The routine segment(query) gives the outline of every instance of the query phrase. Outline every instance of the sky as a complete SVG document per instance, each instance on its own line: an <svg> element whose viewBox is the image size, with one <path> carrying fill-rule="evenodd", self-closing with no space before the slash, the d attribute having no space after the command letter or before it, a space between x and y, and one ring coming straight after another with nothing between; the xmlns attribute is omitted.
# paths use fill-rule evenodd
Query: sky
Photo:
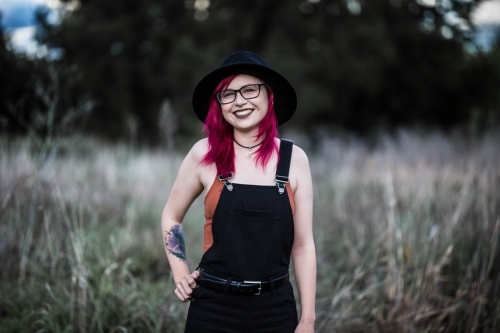
<svg viewBox="0 0 500 333"><path fill-rule="evenodd" d="M10 37L12 46L16 51L33 55L43 55L47 51L40 48L34 40L33 37L35 33L35 12L38 7L43 6L47 7L51 9L56 9L59 4L57 0L1 0L0 3L1 20L0 24L5 31ZM52 15L52 19L55 19L54 15Z"/></svg>
<svg viewBox="0 0 500 333"><path fill-rule="evenodd" d="M500 24L500 0L488 0L483 3L480 8L476 11L472 17L472 20L477 24L485 25L486 24Z"/></svg>
<svg viewBox="0 0 500 333"><path fill-rule="evenodd" d="M41 49L33 39L35 32L35 11L38 6L45 6L51 9L53 14L48 20L57 21L57 9L60 3L56 0L0 0L0 10L2 14L1 21L2 28L7 32L11 39L11 45L16 51L26 53L32 55L43 55L48 51ZM500 0L485 0L472 16L473 22L479 26L484 26L480 29L480 35L477 42L487 44L487 42L493 32L491 25L500 25ZM431 2L435 3L435 0L421 0L419 1L427 3Z"/></svg>
<svg viewBox="0 0 500 333"><path fill-rule="evenodd" d="M35 23L35 18L34 14L37 7L44 6L54 10L59 6L59 2L56 0L0 0L0 10L2 13L1 24L4 29L13 29L33 26Z"/></svg>

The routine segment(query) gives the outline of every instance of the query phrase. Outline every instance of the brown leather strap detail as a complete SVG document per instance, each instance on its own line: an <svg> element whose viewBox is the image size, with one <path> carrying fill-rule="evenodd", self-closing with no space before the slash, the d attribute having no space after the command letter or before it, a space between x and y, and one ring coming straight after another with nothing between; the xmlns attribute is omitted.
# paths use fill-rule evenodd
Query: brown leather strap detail
<svg viewBox="0 0 500 333"><path fill-rule="evenodd" d="M213 244L212 223L214 213L224 186L224 184L219 181L217 176L216 176L212 185L205 197L204 205L205 209L204 215L206 220L204 226L204 237L203 252L207 251Z"/></svg>
<svg viewBox="0 0 500 333"><path fill-rule="evenodd" d="M293 215L295 211L295 202L294 200L292 188L291 189L290 183L286 185L286 190L288 194L289 199L292 212Z"/></svg>

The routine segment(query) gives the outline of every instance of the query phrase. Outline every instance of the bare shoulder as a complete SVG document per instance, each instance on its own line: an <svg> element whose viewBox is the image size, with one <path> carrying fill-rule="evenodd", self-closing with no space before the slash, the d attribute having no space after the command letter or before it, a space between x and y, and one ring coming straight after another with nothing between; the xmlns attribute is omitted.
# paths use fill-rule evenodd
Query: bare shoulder
<svg viewBox="0 0 500 333"><path fill-rule="evenodd" d="M311 181L311 174L309 164L309 160L307 155L304 150L297 146L293 145L292 155L291 159L290 168L290 179L292 188L295 194L297 189L303 188L306 183L308 188Z"/></svg>
<svg viewBox="0 0 500 333"><path fill-rule="evenodd" d="M303 149L299 147L294 144L293 146L292 155L292 159L291 163L294 164L304 165L304 164L308 165L309 163L309 161L307 155Z"/></svg>
<svg viewBox="0 0 500 333"><path fill-rule="evenodd" d="M205 138L196 142L193 146L189 152L187 156L194 161L201 162L201 161L207 152L208 150L208 140L209 139Z"/></svg>
<svg viewBox="0 0 500 333"><path fill-rule="evenodd" d="M190 170L190 175L196 175L202 185L204 189L209 188L212 183L216 174L216 169L215 165L205 165L201 163L204 157L207 153L209 149L208 139L204 138L195 143L184 160L188 170Z"/></svg>
<svg viewBox="0 0 500 333"><path fill-rule="evenodd" d="M199 180L200 174L200 164L207 150L208 144L206 139L202 139L195 143L185 157L182 163L181 167L179 171L179 175L183 177L197 175Z"/></svg>

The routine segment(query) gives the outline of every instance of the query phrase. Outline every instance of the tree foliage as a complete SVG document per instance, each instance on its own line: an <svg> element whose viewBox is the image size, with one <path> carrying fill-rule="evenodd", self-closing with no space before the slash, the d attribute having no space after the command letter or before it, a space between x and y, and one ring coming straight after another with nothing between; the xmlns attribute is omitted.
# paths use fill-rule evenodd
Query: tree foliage
<svg viewBox="0 0 500 333"><path fill-rule="evenodd" d="M62 56L51 63L64 75L59 108L76 107L83 95L95 102L86 130L113 138L131 136L152 143L158 142L165 127L160 118L176 124L167 128L177 135L193 135L201 128L191 109L191 97L194 86L202 76L219 65L227 54L236 50L245 49L259 53L274 68L283 73L295 85L299 98L299 109L292 121L284 126L308 129L321 125L333 125L360 132L392 128L403 125L422 125L446 128L471 123L485 127L499 123L500 66L492 54L475 53L470 15L478 0L369 0L278 0L270 1L190 0L180 1L160 0L128 1L106 0L82 0L77 3L64 0L69 4L59 25L49 25L42 10L39 14L40 28L39 39Z"/></svg>

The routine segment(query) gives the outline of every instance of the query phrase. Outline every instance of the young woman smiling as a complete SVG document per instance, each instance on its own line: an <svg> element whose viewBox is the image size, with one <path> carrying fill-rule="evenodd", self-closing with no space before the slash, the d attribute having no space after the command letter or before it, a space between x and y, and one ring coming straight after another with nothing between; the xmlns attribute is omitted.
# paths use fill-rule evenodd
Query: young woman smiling
<svg viewBox="0 0 500 333"><path fill-rule="evenodd" d="M183 161L162 215L162 230L165 248L176 286L175 294L182 301L191 301L185 332L266 332L301 333L314 331L315 313L316 263L312 226L312 184L308 160L305 152L290 141L278 138L278 126L289 120L295 112L297 101L295 90L283 76L272 69L256 54L246 51L239 51L228 56L220 67L203 77L194 90L193 107L196 114L203 123L207 137L194 145ZM205 197L204 253L198 267L192 272L187 265L181 221L192 203L202 192ZM298 320L293 288L289 280L290 259L292 258L300 302L301 316Z"/></svg>

